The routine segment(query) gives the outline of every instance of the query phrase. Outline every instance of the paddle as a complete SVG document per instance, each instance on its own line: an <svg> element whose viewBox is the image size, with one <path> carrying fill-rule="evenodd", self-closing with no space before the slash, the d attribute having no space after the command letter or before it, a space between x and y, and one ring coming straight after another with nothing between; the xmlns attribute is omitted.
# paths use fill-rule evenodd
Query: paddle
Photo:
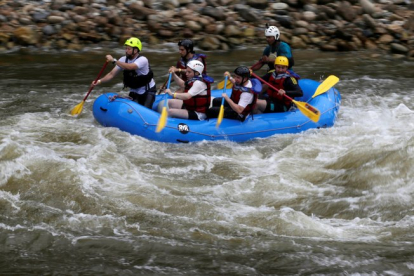
<svg viewBox="0 0 414 276"><path fill-rule="evenodd" d="M84 98L81 103L75 106L71 111L71 115L76 115L80 114L83 108L83 106L86 100L94 87L92 84L89 89L89 90ZM106 67L108 63L108 60L103 66L97 77L94 82L96 85L96 83L102 74Z"/></svg>
<svg viewBox="0 0 414 276"><path fill-rule="evenodd" d="M217 129L220 125L224 116L224 97L222 97L222 100L218 117L216 125L216 127ZM226 75L225 77L223 89L223 93L225 93L227 85L228 76Z"/></svg>
<svg viewBox="0 0 414 276"><path fill-rule="evenodd" d="M169 78L167 78L164 83L161 87L157 93L157 95L161 93L161 92L165 87L167 83Z"/></svg>
<svg viewBox="0 0 414 276"><path fill-rule="evenodd" d="M324 93L334 86L339 80L339 78L333 75L331 75L320 84L312 97L313 98L319 95Z"/></svg>
<svg viewBox="0 0 414 276"><path fill-rule="evenodd" d="M162 112L157 125L156 132L158 133L162 131L166 124L168 114L167 109L168 96L167 98L168 93L165 93L164 106L162 110ZM169 76L167 84L167 89L169 89L171 81L172 73L169 73Z"/></svg>
<svg viewBox="0 0 414 276"><path fill-rule="evenodd" d="M229 89L233 87L233 84L230 82L225 86L225 82L224 80L222 81L219 83L218 82L217 89L219 89L219 90L224 88L225 87L227 88L225 89ZM254 67L262 62L260 59L259 61L255 63L255 64L250 67L250 69Z"/></svg>
<svg viewBox="0 0 414 276"><path fill-rule="evenodd" d="M293 102L298 108L302 113L314 122L318 122L320 117L320 113L319 110L305 102L296 101L294 100L290 97L285 94L283 96L287 98ZM268 86L276 91L280 90L276 88L269 83L265 81L254 73L252 71L252 76L256 77L258 79Z"/></svg>

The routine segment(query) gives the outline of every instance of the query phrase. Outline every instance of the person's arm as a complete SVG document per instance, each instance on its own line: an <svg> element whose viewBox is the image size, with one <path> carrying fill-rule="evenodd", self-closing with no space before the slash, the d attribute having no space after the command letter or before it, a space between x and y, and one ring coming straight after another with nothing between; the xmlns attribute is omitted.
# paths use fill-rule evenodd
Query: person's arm
<svg viewBox="0 0 414 276"><path fill-rule="evenodd" d="M107 61L113 63L118 66L124 70L136 70L138 69L138 65L134 62L135 63L129 63L123 62L114 58L110 55L107 55L106 57Z"/></svg>
<svg viewBox="0 0 414 276"><path fill-rule="evenodd" d="M268 58L270 54L270 48L268 45L264 50L262 54L262 56L259 60L260 62L251 67L252 72L253 71L256 71L260 69L268 62Z"/></svg>
<svg viewBox="0 0 414 276"><path fill-rule="evenodd" d="M227 76L229 81L234 85L235 84L235 80L234 79L228 71L227 70L224 74L225 78Z"/></svg>
<svg viewBox="0 0 414 276"><path fill-rule="evenodd" d="M264 66L265 63L263 62L263 58L266 56L262 57L255 65L250 68L252 71L256 71L260 69Z"/></svg>
<svg viewBox="0 0 414 276"><path fill-rule="evenodd" d="M245 109L232 101L234 100L231 100L226 93L223 93L222 96L233 110L239 114L241 114L241 112Z"/></svg>
<svg viewBox="0 0 414 276"><path fill-rule="evenodd" d="M172 77L173 79L177 84L180 88L184 88L185 82L177 75L175 71L176 69L176 67L172 66L171 68L170 66L169 73L172 73Z"/></svg>
<svg viewBox="0 0 414 276"><path fill-rule="evenodd" d="M173 97L177 98L175 99L186 100L190 99L195 96L203 93L206 94L207 86L204 82L200 81L195 81L193 85L187 93L178 93L178 91L175 92L177 93L173 93Z"/></svg>
<svg viewBox="0 0 414 276"><path fill-rule="evenodd" d="M303 96L303 92L298 83L297 84L297 80L292 77L288 78L286 78L284 82L284 87L287 95L292 98L297 97L301 97Z"/></svg>
<svg viewBox="0 0 414 276"><path fill-rule="evenodd" d="M118 73L121 70L116 67L118 66L115 66L111 71L102 78L100 79L95 83L95 81L92 82L92 86L95 86L100 84L103 83L107 82L114 78Z"/></svg>
<svg viewBox="0 0 414 276"><path fill-rule="evenodd" d="M177 92L173 92L169 89L166 89L166 93L168 93L171 97L172 95L173 99L186 100L190 99L194 96L189 93L183 93L176 91Z"/></svg>

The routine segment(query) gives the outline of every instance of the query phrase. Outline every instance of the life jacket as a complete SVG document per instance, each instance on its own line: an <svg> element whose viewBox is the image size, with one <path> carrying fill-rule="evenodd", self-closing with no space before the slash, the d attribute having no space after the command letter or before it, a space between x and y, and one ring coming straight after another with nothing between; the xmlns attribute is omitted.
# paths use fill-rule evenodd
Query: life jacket
<svg viewBox="0 0 414 276"><path fill-rule="evenodd" d="M295 78L297 80L301 79L300 75L299 75L292 70L293 69L289 69L285 72L287 73L291 76Z"/></svg>
<svg viewBox="0 0 414 276"><path fill-rule="evenodd" d="M241 114L245 118L252 112L256 104L257 99L257 95L253 89L239 85L234 85L232 89L231 100L235 103L237 104L240 100L241 94L247 92L253 94L253 99L252 103L248 104L243 110Z"/></svg>
<svg viewBox="0 0 414 276"><path fill-rule="evenodd" d="M137 70L123 70L123 78L124 88L128 87L134 89L141 88L139 87L147 86L147 91L149 88L149 84L153 78L153 73L150 66L148 60L148 66L149 70L148 74L144 75L138 75L136 71ZM128 58L126 58L125 62L128 63ZM144 57L142 56L138 56L137 59L141 57Z"/></svg>
<svg viewBox="0 0 414 276"><path fill-rule="evenodd" d="M269 83L273 86L278 89L284 89L284 83L287 78L291 78L290 74L286 73L282 74L276 74L276 72L273 72L269 79ZM290 107L292 103L288 98L281 95L276 91L273 89L269 87L267 91L267 95L268 94L270 99L281 103L287 107Z"/></svg>
<svg viewBox="0 0 414 276"><path fill-rule="evenodd" d="M185 82L187 79L185 73L185 70L188 62L189 62L192 60L197 60L200 58L201 58L204 68L202 74L205 75L207 74L207 67L206 60L207 56L204 54L199 54L195 53L191 59L185 60L182 57L177 63L177 64L176 68L184 70L184 72L181 73L181 77Z"/></svg>
<svg viewBox="0 0 414 276"><path fill-rule="evenodd" d="M202 113L206 113L208 108L209 108L211 99L211 86L209 80L199 76L195 76L197 77L194 77L190 80L185 82L184 92L187 93L191 88L194 85L195 81L200 81L204 82L207 86L207 94L205 95L197 95L187 100L183 100L184 105L185 109Z"/></svg>
<svg viewBox="0 0 414 276"><path fill-rule="evenodd" d="M297 81L301 79L300 75L299 75L292 70L293 69L289 69L285 72L289 75L297 80ZM275 72L275 69L271 69L273 70L268 71L268 73L272 73Z"/></svg>

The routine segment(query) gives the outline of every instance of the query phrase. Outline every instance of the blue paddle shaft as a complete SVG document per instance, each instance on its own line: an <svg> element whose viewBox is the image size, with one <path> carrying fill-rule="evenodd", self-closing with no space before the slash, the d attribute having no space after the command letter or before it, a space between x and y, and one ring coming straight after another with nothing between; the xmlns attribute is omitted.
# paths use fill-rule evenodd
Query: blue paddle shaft
<svg viewBox="0 0 414 276"><path fill-rule="evenodd" d="M226 92L226 89L228 77L226 74L224 84L223 93ZM224 97L222 97L222 101L221 104L223 107L224 103Z"/></svg>
<svg viewBox="0 0 414 276"><path fill-rule="evenodd" d="M168 83L167 84L167 88L165 89L169 89L172 75L172 73L169 73ZM168 97L167 98L168 93L165 93L164 106L165 107L167 107Z"/></svg>

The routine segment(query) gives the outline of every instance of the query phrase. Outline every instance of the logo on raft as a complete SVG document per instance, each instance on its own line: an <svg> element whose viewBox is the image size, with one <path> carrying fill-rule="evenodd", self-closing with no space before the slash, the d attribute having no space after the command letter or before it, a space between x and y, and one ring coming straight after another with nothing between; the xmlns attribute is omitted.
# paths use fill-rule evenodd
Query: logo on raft
<svg viewBox="0 0 414 276"><path fill-rule="evenodd" d="M183 134L187 134L190 130L189 126L183 123L180 123L178 126L178 128L179 132Z"/></svg>

